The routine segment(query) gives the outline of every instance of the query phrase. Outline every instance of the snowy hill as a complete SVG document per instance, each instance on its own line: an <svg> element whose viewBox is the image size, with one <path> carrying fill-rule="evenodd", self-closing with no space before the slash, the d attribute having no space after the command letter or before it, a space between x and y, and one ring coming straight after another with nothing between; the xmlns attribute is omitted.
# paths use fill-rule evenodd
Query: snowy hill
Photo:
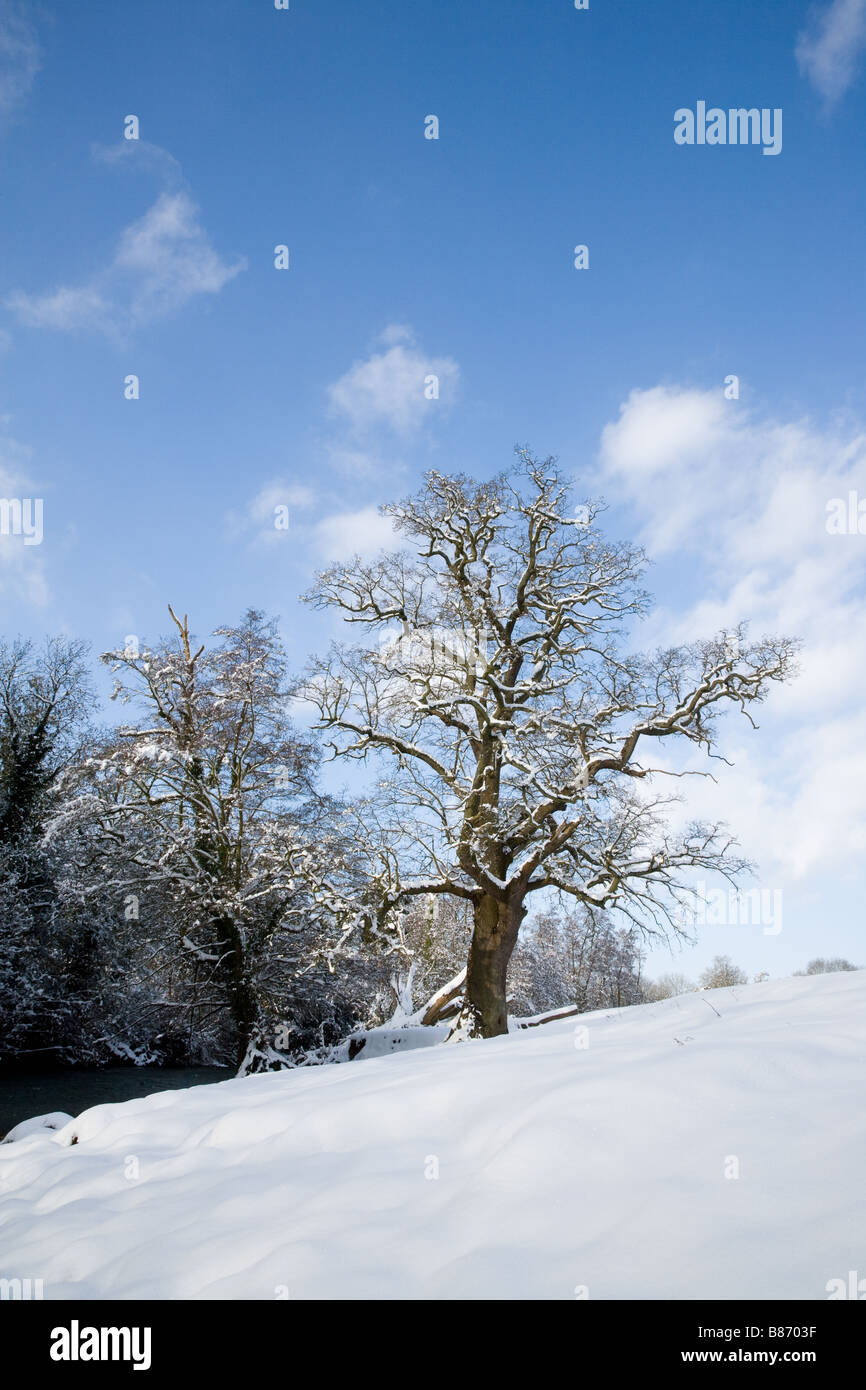
<svg viewBox="0 0 866 1390"><path fill-rule="evenodd" d="M43 1278L46 1297L289 1298L827 1298L827 1281L865 1268L866 971L735 987L558 1022L498 1039L245 1079L91 1109L57 1133L45 1130L0 1148L0 1276Z"/></svg>

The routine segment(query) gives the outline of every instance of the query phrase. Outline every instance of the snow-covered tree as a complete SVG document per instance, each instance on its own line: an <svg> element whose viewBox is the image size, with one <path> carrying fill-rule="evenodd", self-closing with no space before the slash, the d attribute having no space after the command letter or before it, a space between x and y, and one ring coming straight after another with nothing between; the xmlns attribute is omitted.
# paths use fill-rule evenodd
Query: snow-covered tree
<svg viewBox="0 0 866 1390"><path fill-rule="evenodd" d="M30 641L0 642L0 843L9 844L37 838L52 807L64 775L74 766L81 753L86 723L94 702L86 667L86 643L53 637L40 648Z"/></svg>
<svg viewBox="0 0 866 1390"><path fill-rule="evenodd" d="M520 1012L536 1013L572 1005L580 1012L639 1003L643 998L641 979L641 954L635 929L616 926L610 915L579 906L565 911L549 908L538 915L519 941L511 960L508 975L509 996L518 1004Z"/></svg>
<svg viewBox="0 0 866 1390"><path fill-rule="evenodd" d="M386 933L373 937L371 959L379 959L381 974L387 978L387 986L377 1022L395 1022L416 1016L419 1005L426 1016L436 995L435 1018L446 1019L460 1007L448 1008L462 988L472 925L469 904L459 898L431 895L412 898L391 916Z"/></svg>
<svg viewBox="0 0 866 1390"><path fill-rule="evenodd" d="M748 980L746 973L738 967L726 955L717 955L710 964L700 974L699 981L702 988L707 989L746 984Z"/></svg>
<svg viewBox="0 0 866 1390"><path fill-rule="evenodd" d="M102 657L116 672L116 697L141 707L141 720L119 729L96 767L101 821L115 890L134 899L138 921L170 919L175 939L156 933L157 971L167 974L172 954L182 957L188 980L192 972L196 1010L226 1008L231 1019L237 1063L248 1068L261 1056L289 1046L293 1022L285 1016L292 982L309 975L311 943L320 925L307 869L316 852L327 857L333 830L323 802L314 796L315 748L289 718L285 654L273 622L251 609L238 626L217 629L215 646L194 642L187 619L171 614L177 630L173 638L141 651L116 650Z"/></svg>
<svg viewBox="0 0 866 1390"><path fill-rule="evenodd" d="M63 1055L78 1025L78 994L88 975L90 960L84 937L69 930L58 896L56 855L46 841L46 828L65 797L73 794L76 771L94 701L86 669L86 644L54 637L39 647L30 641L0 642L0 1054L8 1058L30 1055Z"/></svg>
<svg viewBox="0 0 866 1390"><path fill-rule="evenodd" d="M432 472L418 496L384 507L406 547L369 561L356 557L322 572L308 598L317 607L334 609L369 634L359 645L338 645L312 664L303 694L317 706L332 756L378 762L377 835L385 830L393 848L383 861L376 881L385 913L413 896L452 895L471 905L473 920L464 1005L455 1034L493 1036L507 1030L506 976L531 895L555 888L595 911L615 908L644 933L682 933L683 874L693 867L734 873L740 867L720 826L692 826L683 833L669 831L664 814L668 798L656 792L648 750L680 744L715 749L715 717L726 705L745 713L791 673L794 643L784 638L747 642L743 631L648 655L630 655L624 644L624 627L646 610L640 550L604 539L596 525L600 507L591 500L575 512L567 483L555 465L520 449L513 469L486 482Z"/></svg>

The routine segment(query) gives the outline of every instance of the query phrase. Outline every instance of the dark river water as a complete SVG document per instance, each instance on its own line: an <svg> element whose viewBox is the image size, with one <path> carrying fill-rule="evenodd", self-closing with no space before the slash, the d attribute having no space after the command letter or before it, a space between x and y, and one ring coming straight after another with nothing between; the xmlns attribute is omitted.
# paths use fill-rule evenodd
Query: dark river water
<svg viewBox="0 0 866 1390"><path fill-rule="evenodd" d="M230 1068L209 1067L191 1068L125 1067L110 1067L102 1069L85 1068L53 1071L35 1075L13 1075L0 1073L0 1138L24 1119L55 1111L63 1111L75 1117L85 1110L99 1104L122 1102L164 1090L179 1089L231 1079L236 1073Z"/></svg>

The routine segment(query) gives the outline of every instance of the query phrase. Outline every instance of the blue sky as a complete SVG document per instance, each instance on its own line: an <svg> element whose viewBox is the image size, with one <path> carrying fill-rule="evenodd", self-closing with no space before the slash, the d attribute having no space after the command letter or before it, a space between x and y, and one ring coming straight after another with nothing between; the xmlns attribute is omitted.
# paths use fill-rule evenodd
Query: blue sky
<svg viewBox="0 0 866 1390"><path fill-rule="evenodd" d="M703 0L594 0L581 12L569 0L386 2L233 0L13 4L0 2L0 494L44 499L44 541L37 547L0 535L0 584L7 632L84 634L98 651L166 630L169 601L203 633L254 604L279 613L294 662L327 642L331 630L296 601L324 560L387 539L375 507L412 489L427 466L486 475L507 464L516 441L558 456L587 490L608 496L610 530L642 540L654 561L649 582L661 602L645 640L688 640L745 617L759 630L797 631L806 639L803 679L768 704L758 736L731 722L726 743L737 767L690 794L698 810L726 816L759 866L759 884L784 891L784 930L717 925L673 965L694 974L716 950L780 975L818 954L846 954L866 965L862 923L866 829L864 535L827 535L826 502L866 486L863 266L866 0L727 6ZM677 146L673 112L697 104L783 109L783 151L768 159L757 146ZM430 372L440 377L440 399L426 402L417 387ZM289 506L290 531L274 532L273 506ZM574 245L589 246L589 270L573 268ZM123 140L124 118L139 117L140 140ZM289 245L290 269L274 269L275 245ZM127 374L140 377L140 400L123 398ZM439 140L424 139L427 115L439 117ZM739 400L724 398L727 375L739 376ZM665 952L652 955L650 969L671 968Z"/></svg>

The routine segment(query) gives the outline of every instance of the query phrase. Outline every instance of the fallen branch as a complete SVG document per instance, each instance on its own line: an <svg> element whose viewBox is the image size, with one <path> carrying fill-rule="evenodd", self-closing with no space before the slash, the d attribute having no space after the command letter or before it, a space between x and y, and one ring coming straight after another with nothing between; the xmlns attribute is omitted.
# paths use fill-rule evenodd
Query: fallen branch
<svg viewBox="0 0 866 1390"><path fill-rule="evenodd" d="M465 966L454 978L434 994L428 1002L421 1014L420 1023L425 1026L429 1026L438 1022L442 1018L443 1012L456 998L463 990L466 978Z"/></svg>
<svg viewBox="0 0 866 1390"><path fill-rule="evenodd" d="M514 1019L516 1026L520 1028L527 1028L539 1026L543 1024L580 1014L583 1010L577 1006L568 1006L526 1020Z"/></svg>

